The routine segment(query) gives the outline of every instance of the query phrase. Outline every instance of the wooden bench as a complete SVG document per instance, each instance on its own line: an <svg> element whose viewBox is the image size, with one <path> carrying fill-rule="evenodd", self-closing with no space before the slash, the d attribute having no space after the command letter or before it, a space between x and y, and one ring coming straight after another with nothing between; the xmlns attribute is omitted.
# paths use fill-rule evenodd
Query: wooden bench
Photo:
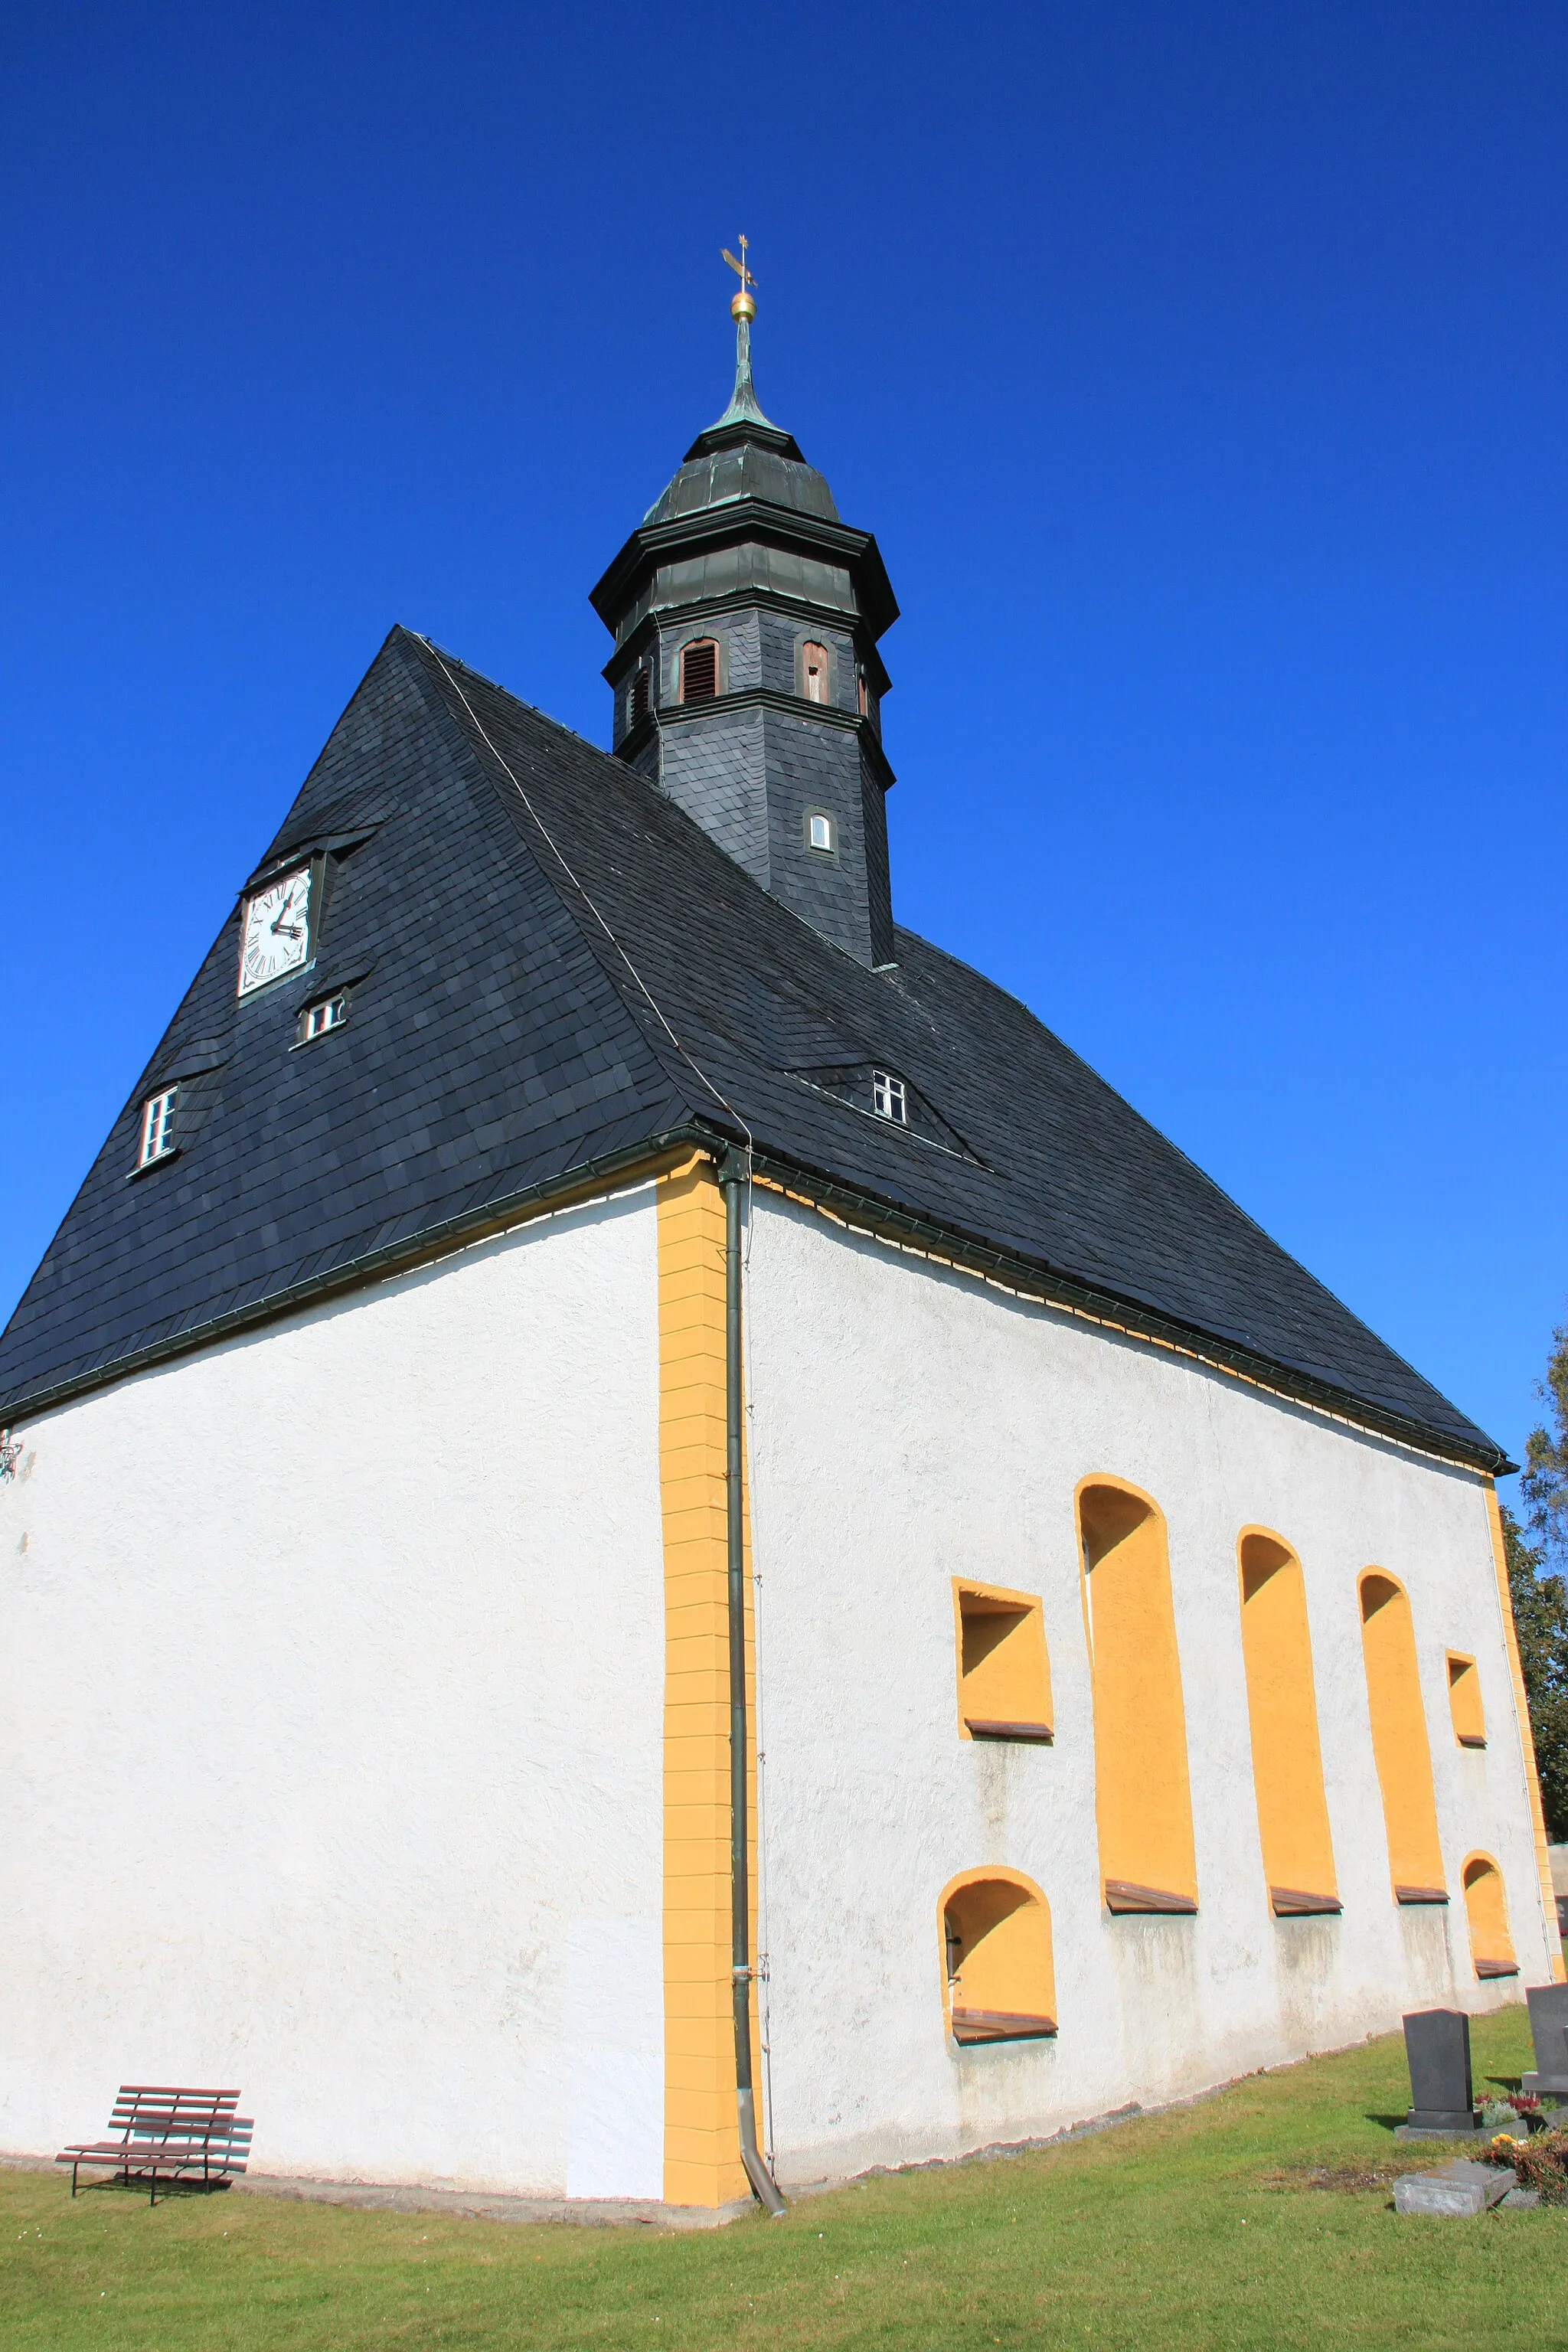
<svg viewBox="0 0 1568 2352"><path fill-rule="evenodd" d="M72 2197L77 2195L79 2169L85 2166L111 2168L126 2185L145 2180L150 2188L150 2203L155 2203L158 2180L197 2179L209 2186L244 2173L254 2125L236 2113L240 2092L181 2086L121 2084L108 2128L111 2137L67 2147L55 2160L72 2167Z"/></svg>

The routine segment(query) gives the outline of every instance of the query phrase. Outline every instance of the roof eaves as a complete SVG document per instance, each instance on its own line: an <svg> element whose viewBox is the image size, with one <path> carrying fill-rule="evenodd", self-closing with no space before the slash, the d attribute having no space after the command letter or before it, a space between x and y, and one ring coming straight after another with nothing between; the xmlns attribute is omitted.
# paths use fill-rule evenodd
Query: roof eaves
<svg viewBox="0 0 1568 2352"><path fill-rule="evenodd" d="M941 1264L948 1264L1019 1294L1128 1336L1184 1354L1270 1392L1405 1446L1495 1477L1511 1474L1519 1466L1479 1429L1474 1445L1413 1416L1402 1414L1279 1360L1117 1293L1095 1287L1043 1263L1009 1253L953 1225L933 1222L884 1197L865 1193L804 1162L759 1150L752 1153L753 1172L760 1180L856 1229Z"/></svg>
<svg viewBox="0 0 1568 2352"><path fill-rule="evenodd" d="M368 1286L499 1234L534 1213L563 1209L652 1177L685 1150L719 1150L716 1136L702 1123L683 1118L653 1135L556 1172L437 1223L399 1235L345 1260L331 1261L277 1291L249 1297L203 1318L193 1309L153 1339L119 1354L104 1349L71 1374L34 1390L23 1389L0 1401L0 1425L11 1426L162 1363L264 1323L301 1310L339 1293Z"/></svg>

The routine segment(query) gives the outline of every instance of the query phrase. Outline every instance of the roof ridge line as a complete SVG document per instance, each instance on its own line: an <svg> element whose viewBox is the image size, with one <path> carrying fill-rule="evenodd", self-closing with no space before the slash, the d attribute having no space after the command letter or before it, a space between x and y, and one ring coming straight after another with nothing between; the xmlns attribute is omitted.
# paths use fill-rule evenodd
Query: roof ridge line
<svg viewBox="0 0 1568 2352"><path fill-rule="evenodd" d="M565 891L535 853L534 863L658 1064L667 1080L679 1090L688 1117L701 1116L700 1107L693 1103L683 1073L672 1067L664 1040L711 1098L734 1123L750 1149L753 1139L749 1123L692 1057L614 929L562 850L505 755L491 738L439 649L415 631L405 633L436 666L457 694L468 724L447 706L448 714L464 735L476 734L482 751L500 766L581 904L593 918L655 1018L658 1030L650 1026L631 992ZM515 700L505 688L472 671L468 675L495 693ZM506 804L493 776L488 780ZM599 751L601 760L610 756Z"/></svg>

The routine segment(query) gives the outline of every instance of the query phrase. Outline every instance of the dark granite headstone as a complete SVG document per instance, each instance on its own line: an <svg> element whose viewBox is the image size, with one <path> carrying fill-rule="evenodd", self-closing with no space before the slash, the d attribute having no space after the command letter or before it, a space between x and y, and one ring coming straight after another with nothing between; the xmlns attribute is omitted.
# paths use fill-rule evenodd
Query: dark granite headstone
<svg viewBox="0 0 1568 2352"><path fill-rule="evenodd" d="M1473 2101L1468 2015L1457 2011L1433 2010L1406 2015L1403 2021L1411 2084L1412 2102L1405 2128L1412 2133L1468 2134L1480 2130L1480 2115Z"/></svg>
<svg viewBox="0 0 1568 2352"><path fill-rule="evenodd" d="M1522 2077L1522 2087L1526 2094L1568 2095L1568 1984L1553 1984L1526 1989L1536 2068Z"/></svg>

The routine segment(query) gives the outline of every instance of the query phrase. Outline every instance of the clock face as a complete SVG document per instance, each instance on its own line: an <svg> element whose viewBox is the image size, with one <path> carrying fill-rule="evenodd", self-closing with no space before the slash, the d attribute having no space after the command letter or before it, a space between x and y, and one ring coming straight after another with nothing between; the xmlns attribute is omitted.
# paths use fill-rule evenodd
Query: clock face
<svg viewBox="0 0 1568 2352"><path fill-rule="evenodd" d="M243 996L305 964L309 950L311 868L308 866L272 883L247 901L244 916L238 993Z"/></svg>

